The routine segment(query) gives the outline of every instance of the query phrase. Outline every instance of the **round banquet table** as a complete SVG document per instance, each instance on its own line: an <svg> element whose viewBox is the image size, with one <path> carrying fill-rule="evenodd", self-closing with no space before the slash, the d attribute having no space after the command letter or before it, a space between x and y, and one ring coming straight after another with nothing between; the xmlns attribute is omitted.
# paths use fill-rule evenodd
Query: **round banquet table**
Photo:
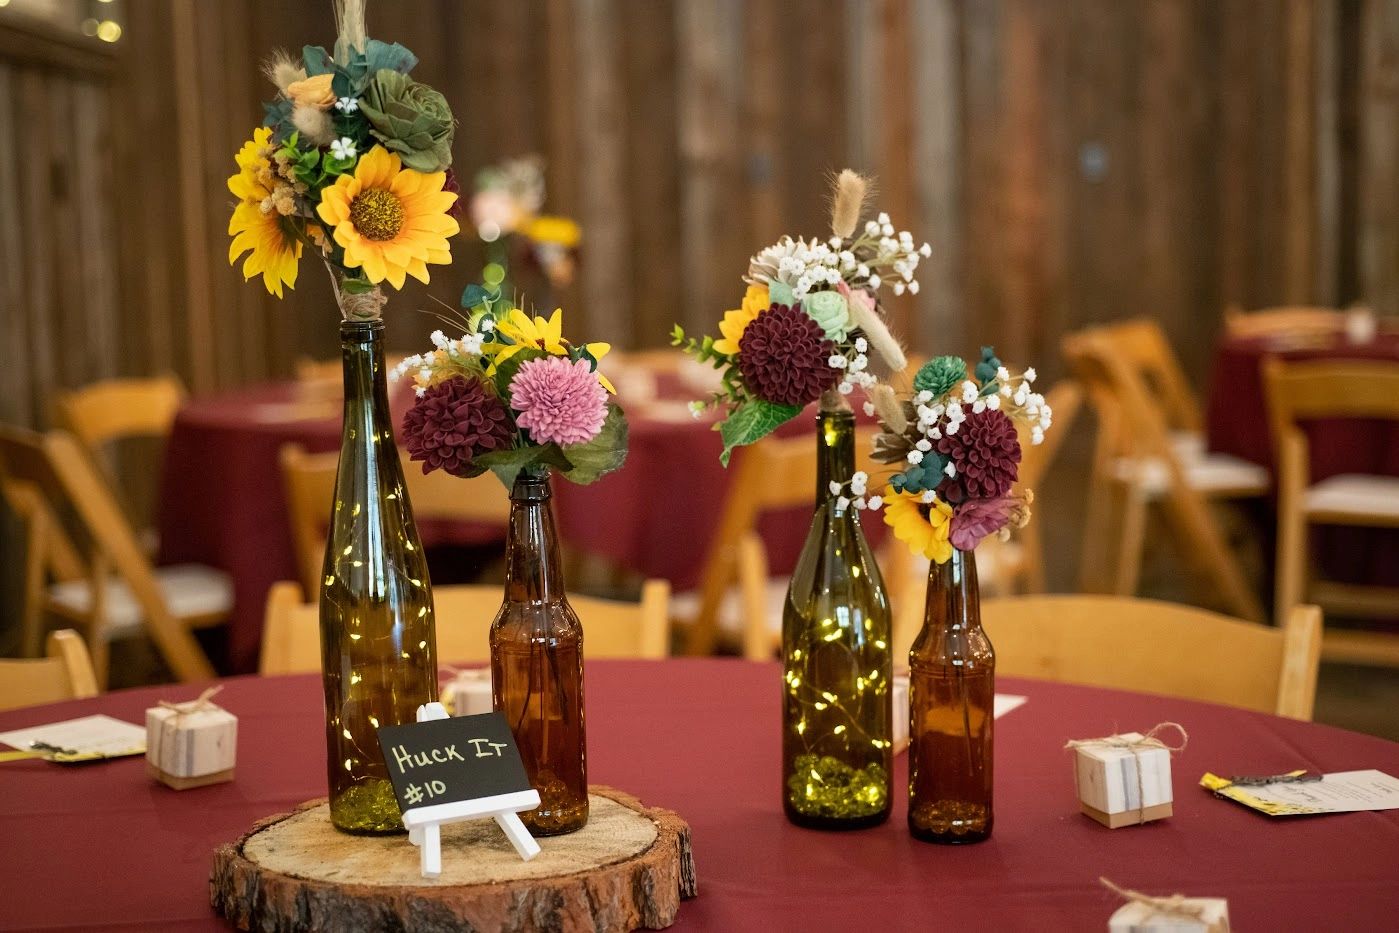
<svg viewBox="0 0 1399 933"><path fill-rule="evenodd" d="M1379 331L1371 342L1351 343L1339 333L1309 339L1281 337L1222 338L1211 367L1206 415L1207 449L1241 458L1274 470L1274 453L1262 377L1262 361L1271 356L1288 361L1317 360L1375 360L1399 364L1399 329ZM1303 424L1309 440L1311 482L1316 482L1339 474L1352 473L1399 476L1399 422L1364 419L1322 419ZM1384 528L1329 527L1313 533L1313 548L1329 577L1346 582L1399 586L1399 532Z"/></svg>
<svg viewBox="0 0 1399 933"><path fill-rule="evenodd" d="M341 439L339 397L313 396L293 382L257 386L190 400L178 412L165 451L158 518L162 564L200 563L227 571L234 580L234 607L227 626L227 650L219 666L227 673L250 673L257 669L267 590L276 581L298 579L278 457L282 445L295 442L314 452L337 450ZM554 505L560 534L569 545L643 577L668 579L677 593L697 586L733 472L745 453L738 450L728 471L718 461L721 444L710 419L696 421L681 400L697 393L667 381L659 397L633 401L619 395L630 422L629 454L623 468L588 486L555 482ZM809 508L764 514L759 524L774 575L791 571L810 525ZM441 522L419 524L425 545L474 545L503 541L503 529ZM395 430L411 399L405 388L390 394ZM811 431L812 411L780 429L785 437ZM865 524L873 545L881 540L884 526L877 520Z"/></svg>
<svg viewBox="0 0 1399 933"><path fill-rule="evenodd" d="M1196 783L1203 772L1270 774L1303 767L1326 772L1376 768L1399 775L1399 744L1338 729L1177 699L1006 678L997 689L1028 696L1028 702L996 722L996 827L990 841L961 849L914 842L906 830L903 792L886 826L838 835L795 828L784 819L779 800L779 666L712 658L656 662L593 662L588 665L589 777L678 812L691 824L700 895L682 904L675 930L1102 930L1119 901L1097 884L1099 875L1144 892L1227 897L1236 930L1392 930L1399 907L1399 811L1272 819L1207 794ZM69 767L29 759L0 765L0 928L219 929L222 923L207 905L211 852L260 818L324 793L320 683L312 676L228 679L217 701L240 718L235 782L176 793L147 779L140 758ZM1078 813L1066 740L1148 727L1166 719L1189 729L1189 747L1174 759L1175 815L1148 825L1109 831ZM120 691L100 698L0 713L0 729L11 729L100 712L138 723L156 699L193 696L197 685ZM904 786L906 755L896 763L895 787Z"/></svg>

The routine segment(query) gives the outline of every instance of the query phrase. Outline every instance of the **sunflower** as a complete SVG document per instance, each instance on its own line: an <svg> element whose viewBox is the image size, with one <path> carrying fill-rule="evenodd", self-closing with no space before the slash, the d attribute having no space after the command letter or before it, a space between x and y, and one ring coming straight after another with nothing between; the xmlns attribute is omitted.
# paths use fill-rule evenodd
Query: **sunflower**
<svg viewBox="0 0 1399 933"><path fill-rule="evenodd" d="M344 249L344 265L348 268L363 268L370 282L377 284L387 280L395 288L403 288L406 273L425 283L429 282L427 263L445 264L451 262L447 238L459 232L459 223L448 214L458 195L443 190L445 172L424 173L402 168L400 157L377 145L360 159L353 174L341 175L334 185L323 190L317 212L323 221L334 228L334 241Z"/></svg>
<svg viewBox="0 0 1399 933"><path fill-rule="evenodd" d="M552 356L567 356L571 345L562 336L562 311L557 308L548 319L538 316L532 317L516 307L495 324L495 330L508 341L493 341L482 346L482 354L492 359L486 373L493 375L500 364L520 352L527 350L541 350ZM594 360L599 362L611 349L610 344L603 342L587 343L584 348ZM615 394L615 389L609 380L595 369L599 383L610 393Z"/></svg>
<svg viewBox="0 0 1399 933"><path fill-rule="evenodd" d="M923 503L920 494L897 492L889 486L884 501L884 520L893 530L896 537L933 562L940 564L950 559L953 547L949 539L952 510L950 505L936 498L930 503Z"/></svg>
<svg viewBox="0 0 1399 933"><path fill-rule="evenodd" d="M739 342L748 325L763 311L770 307L769 288L764 285L750 284L747 289L740 309L727 311L719 326L722 337L714 343L714 351L730 356L736 356L739 351Z"/></svg>
<svg viewBox="0 0 1399 933"><path fill-rule="evenodd" d="M246 281L261 273L268 292L282 298L284 285L294 288L302 245L288 232L281 215L271 203L275 181L269 157L271 129L264 127L255 130L252 139L245 143L235 157L240 172L227 180L228 190L240 199L230 218L228 232L232 238L229 251L230 266L246 252L248 256L241 267Z"/></svg>

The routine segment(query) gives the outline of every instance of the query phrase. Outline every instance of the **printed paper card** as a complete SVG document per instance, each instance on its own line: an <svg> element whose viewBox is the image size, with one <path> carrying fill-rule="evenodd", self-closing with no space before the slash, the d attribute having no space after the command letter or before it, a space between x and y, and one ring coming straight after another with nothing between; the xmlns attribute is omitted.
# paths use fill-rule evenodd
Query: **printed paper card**
<svg viewBox="0 0 1399 933"><path fill-rule="evenodd" d="M1291 816L1394 809L1399 808L1399 779L1377 770L1360 770L1322 775L1320 780L1301 781L1281 780L1270 783L1238 783L1207 772L1201 779L1201 785L1213 791L1216 795L1230 799L1270 816ZM1283 778L1296 777L1306 772L1295 772Z"/></svg>
<svg viewBox="0 0 1399 933"><path fill-rule="evenodd" d="M67 763L144 754L146 750L146 728L103 715L93 715L76 719L1 733L0 742L28 752L41 751L48 760Z"/></svg>

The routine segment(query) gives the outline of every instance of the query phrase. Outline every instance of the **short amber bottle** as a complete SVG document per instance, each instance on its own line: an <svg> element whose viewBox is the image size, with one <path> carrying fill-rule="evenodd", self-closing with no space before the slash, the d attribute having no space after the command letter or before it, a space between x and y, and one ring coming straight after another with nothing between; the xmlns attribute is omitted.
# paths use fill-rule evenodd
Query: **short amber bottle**
<svg viewBox="0 0 1399 933"><path fill-rule="evenodd" d="M954 550L948 562L931 566L928 583L924 624L910 651L909 829L915 838L935 843L958 844L977 842L989 838L993 825L993 744L995 655L981 624L974 552Z"/></svg>
<svg viewBox="0 0 1399 933"><path fill-rule="evenodd" d="M494 707L505 713L521 753L530 782L542 799L539 807L520 816L534 835L558 835L582 829L589 816L584 699L583 634L581 624L565 595L559 546L550 504L549 474L542 472L521 472L513 484L506 556L505 600L490 629Z"/></svg>

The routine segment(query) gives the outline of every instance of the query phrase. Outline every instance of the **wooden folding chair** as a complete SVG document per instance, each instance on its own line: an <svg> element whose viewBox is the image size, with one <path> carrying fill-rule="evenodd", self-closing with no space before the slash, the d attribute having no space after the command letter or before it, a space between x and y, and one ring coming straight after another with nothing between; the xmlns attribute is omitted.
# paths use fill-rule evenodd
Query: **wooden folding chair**
<svg viewBox="0 0 1399 933"><path fill-rule="evenodd" d="M1346 314L1339 309L1310 306L1279 306L1247 311L1236 305L1230 305L1225 312L1225 329L1227 336L1235 338L1251 338L1290 335L1309 337L1333 334L1343 329Z"/></svg>
<svg viewBox="0 0 1399 933"><path fill-rule="evenodd" d="M646 580L639 604L581 596L568 597L583 626L585 657L662 659L670 655L669 582L662 580ZM303 603L300 587L290 581L275 584L269 594L260 666L263 675L307 672L320 670L319 613L316 603ZM502 603L502 590L496 586L434 586L433 595L437 636L437 659L449 663L489 660L489 628Z"/></svg>
<svg viewBox="0 0 1399 933"><path fill-rule="evenodd" d="M1147 320L1078 332L1063 339L1063 351L1077 378L1084 386L1098 418L1098 432L1084 529L1080 589L1091 592L1105 589L1123 596L1133 594L1138 586L1149 506L1160 504L1186 558L1216 587L1221 597L1237 615L1261 622L1265 612L1209 506L1209 502L1261 497L1269 488L1267 470L1232 456L1204 452L1199 409L1159 327ZM1111 567L1111 580L1102 581L1101 572Z"/></svg>
<svg viewBox="0 0 1399 933"><path fill-rule="evenodd" d="M333 505L338 452L310 454L298 445L288 444L281 449L280 458L287 497L291 529L303 590L311 595L318 592L329 520ZM466 481L439 471L424 475L420 465L403 454L402 463L405 481L415 520L437 519L500 525L503 531L508 522L510 506L508 493L494 476L489 473Z"/></svg>
<svg viewBox="0 0 1399 933"><path fill-rule="evenodd" d="M0 710L97 696L99 692L90 656L82 639L75 631L64 629L50 633L47 640L47 658L32 660L0 660Z"/></svg>
<svg viewBox="0 0 1399 933"><path fill-rule="evenodd" d="M1313 483L1310 478L1310 448L1301 422L1335 418L1399 420L1399 363L1390 361L1328 360L1290 362L1268 357L1262 368L1278 468L1278 528L1275 609L1280 622L1302 601L1314 601L1336 614L1399 618L1399 588L1316 580L1308 572L1308 532L1311 525L1337 525L1399 529L1399 477L1346 473ZM1399 666L1399 634L1335 630L1328 633L1322 649L1326 659Z"/></svg>
<svg viewBox="0 0 1399 933"><path fill-rule="evenodd" d="M221 624L232 607L232 582L224 572L196 564L153 568L119 505L84 449L71 435L60 430L42 434L19 428L0 426L0 489L27 527L25 643L27 649L37 641L44 614L60 616L85 632L100 685L106 682L109 640L146 630L177 677L183 680L207 679L215 673L190 629ZM82 535L82 547L68 530L69 520Z"/></svg>
<svg viewBox="0 0 1399 933"><path fill-rule="evenodd" d="M1282 626L1276 628L1173 603L1125 597L1056 595L984 599L981 603L982 622L995 648L997 673L1175 696L1229 705L1304 720L1312 719L1320 656L1322 615L1318 606L1295 605Z"/></svg>
<svg viewBox="0 0 1399 933"><path fill-rule="evenodd" d="M182 385L173 375L146 379L115 379L102 381L79 389L60 393L56 398L54 406L58 426L70 431L86 449L93 461L103 470L113 489L118 490L122 504L150 553L155 551L155 529L144 527L146 520L135 506L151 500L152 490L135 490L121 482L121 475L112 456L112 444L135 438L164 440L168 437L178 411L187 396Z"/></svg>

